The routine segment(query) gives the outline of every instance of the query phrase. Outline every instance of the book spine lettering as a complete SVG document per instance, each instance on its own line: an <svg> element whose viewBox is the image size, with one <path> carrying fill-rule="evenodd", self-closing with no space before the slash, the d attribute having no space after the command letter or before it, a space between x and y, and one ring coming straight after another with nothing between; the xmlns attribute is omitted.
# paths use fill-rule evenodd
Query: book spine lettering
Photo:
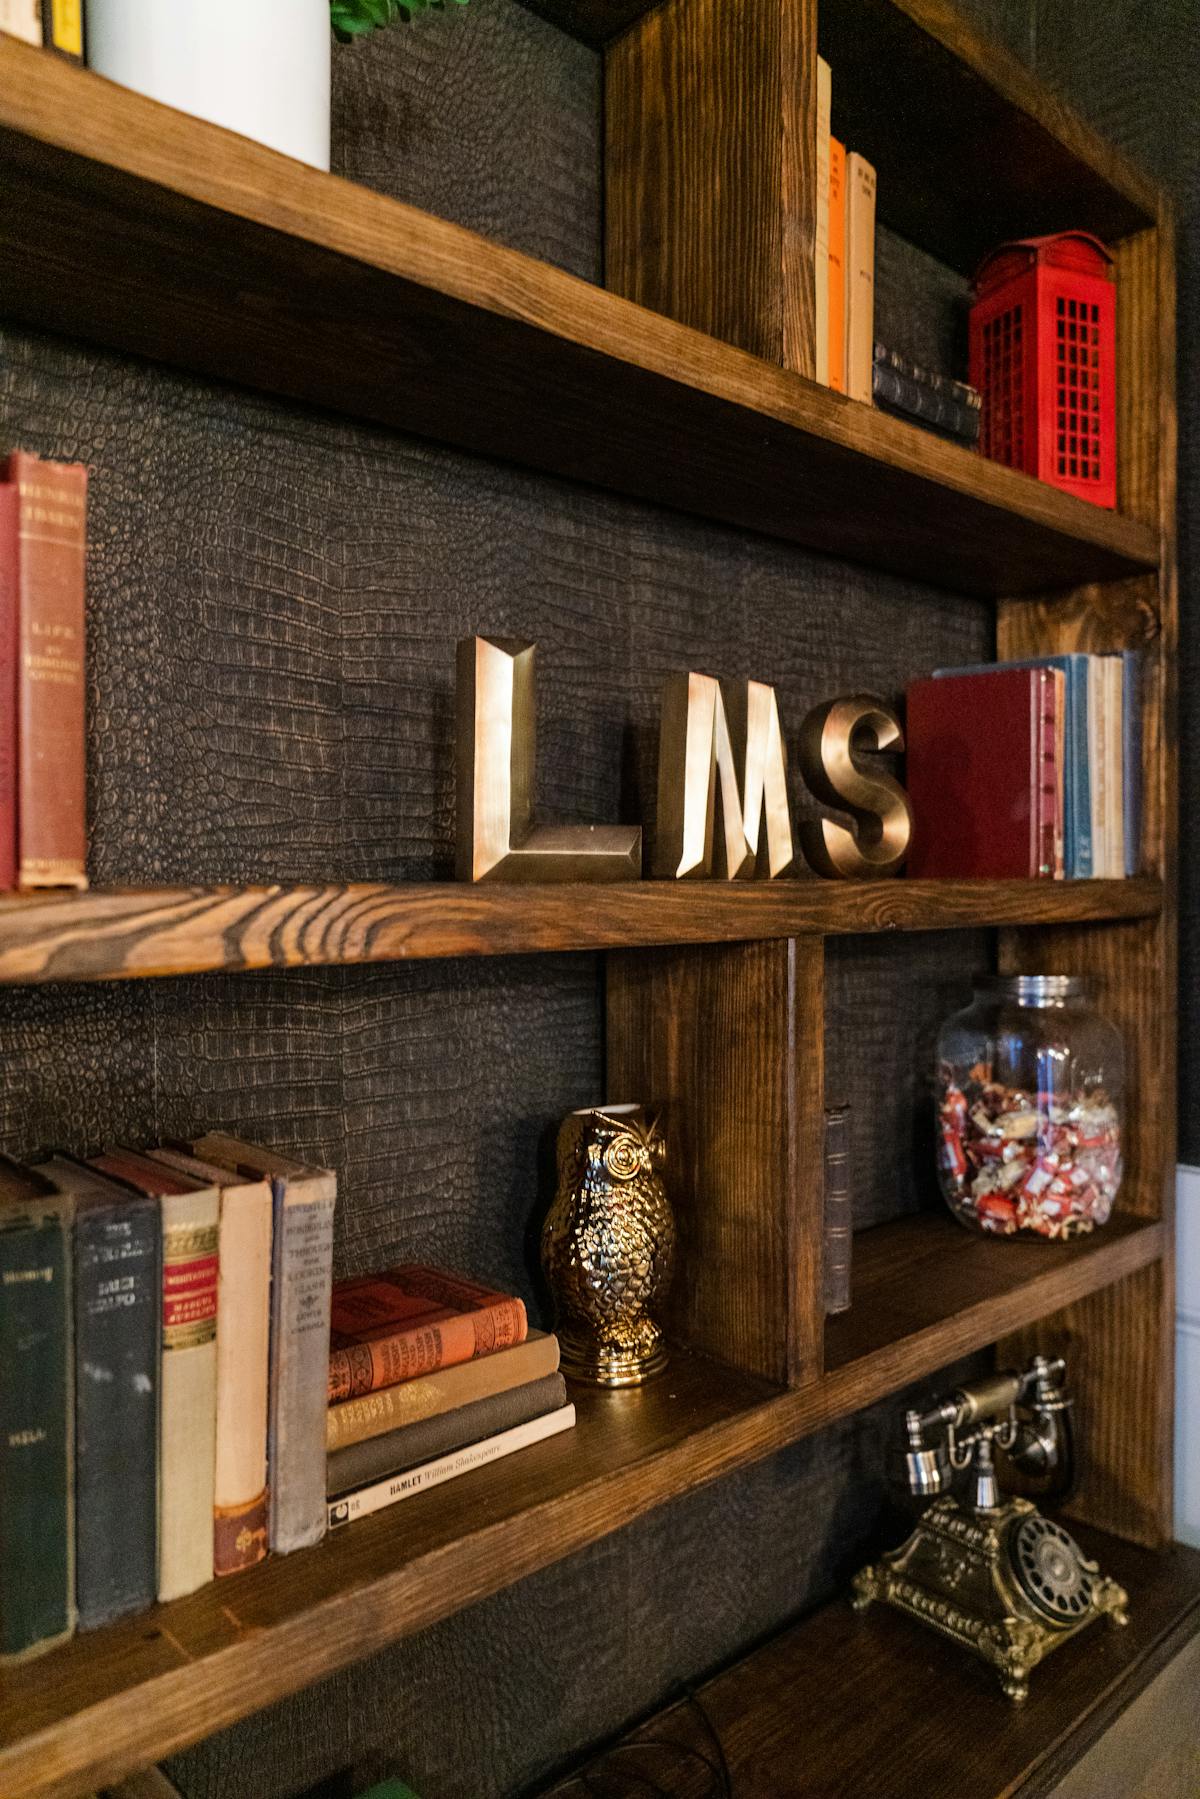
<svg viewBox="0 0 1200 1799"><path fill-rule="evenodd" d="M75 1468L78 1623L83 1631L153 1604L157 1589L157 1454L159 1371L160 1240L158 1203L131 1198L125 1207L87 1207L78 1214L75 1235Z"/></svg>
<svg viewBox="0 0 1200 1799"><path fill-rule="evenodd" d="M326 1413L326 1447L329 1452L369 1439L556 1372L559 1365L559 1346L556 1337L533 1333L525 1342L482 1358L327 1408Z"/></svg>
<svg viewBox="0 0 1200 1799"><path fill-rule="evenodd" d="M876 176L873 166L857 152L848 152L846 163L846 325L847 395L871 405L873 396L875 225Z"/></svg>
<svg viewBox="0 0 1200 1799"><path fill-rule="evenodd" d="M567 1405L562 1409L439 1459L390 1478L346 1497L332 1501L328 1507L328 1524L331 1531L358 1517L369 1515L416 1494L572 1428L575 1423L575 1406Z"/></svg>
<svg viewBox="0 0 1200 1799"><path fill-rule="evenodd" d="M70 1273L64 1219L39 1215L0 1229L0 1494L0 1661L24 1659L70 1634L74 1621L72 1450Z"/></svg>
<svg viewBox="0 0 1200 1799"><path fill-rule="evenodd" d="M159 1489L159 1600L168 1600L193 1591L213 1577L216 1392L216 1335L218 1292L218 1224L216 1195L166 1197L162 1202L162 1309L161 1426Z"/></svg>
<svg viewBox="0 0 1200 1799"><path fill-rule="evenodd" d="M823 1279L825 1312L832 1315L847 1310L851 1302L852 1199L849 1172L849 1131L850 1107L838 1104L825 1109L824 1162L824 1246Z"/></svg>
<svg viewBox="0 0 1200 1799"><path fill-rule="evenodd" d="M330 1496L350 1491L479 1442L563 1407L567 1402L564 1378L559 1372L545 1378L401 1428L388 1434L342 1450L328 1457L326 1475L327 1490Z"/></svg>
<svg viewBox="0 0 1200 1799"><path fill-rule="evenodd" d="M267 1552L268 1526L267 1458L272 1197L266 1182L227 1189L221 1199L216 1352L216 1432L213 1565L216 1576L233 1573L262 1561Z"/></svg>
<svg viewBox="0 0 1200 1799"><path fill-rule="evenodd" d="M831 69L825 59L817 57L816 196L814 278L815 318L815 357L814 378L820 384L829 385L829 235L830 167Z"/></svg>
<svg viewBox="0 0 1200 1799"><path fill-rule="evenodd" d="M18 530L18 493L12 484L0 485L0 892L15 889L17 877L17 824L18 770L17 700L19 535Z"/></svg>
<svg viewBox="0 0 1200 1799"><path fill-rule="evenodd" d="M523 1303L518 1300L504 1300L483 1309L442 1319L438 1323L409 1329L372 1342L333 1351L329 1359L328 1402L335 1403L413 1378L522 1341L527 1330Z"/></svg>
<svg viewBox="0 0 1200 1799"><path fill-rule="evenodd" d="M16 485L19 497L18 740L18 882L21 887L85 887L86 833L85 644L84 568L85 564L86 471L82 466L49 463L23 452L14 452L8 460L8 479Z"/></svg>
<svg viewBox="0 0 1200 1799"><path fill-rule="evenodd" d="M273 1305L270 1455L271 1507L270 1541L272 1549L284 1554L319 1542L325 1531L326 1390L329 1348L335 1176L323 1177L321 1194L288 1201L285 1181L277 1186Z"/></svg>
<svg viewBox="0 0 1200 1799"><path fill-rule="evenodd" d="M829 145L828 290L828 384L833 391L846 392L845 303L845 146L831 137Z"/></svg>
<svg viewBox="0 0 1200 1799"><path fill-rule="evenodd" d="M1032 738L1035 748L1031 817L1034 827L1030 874L1042 878L1053 878L1056 866L1057 785L1055 747L1056 717L1056 693L1052 671L1038 670L1033 690L1036 713Z"/></svg>

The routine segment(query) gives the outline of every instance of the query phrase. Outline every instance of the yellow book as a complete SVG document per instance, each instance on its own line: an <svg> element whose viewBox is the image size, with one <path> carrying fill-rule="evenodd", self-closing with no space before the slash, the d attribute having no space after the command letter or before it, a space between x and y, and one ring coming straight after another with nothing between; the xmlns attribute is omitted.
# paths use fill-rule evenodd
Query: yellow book
<svg viewBox="0 0 1200 1799"><path fill-rule="evenodd" d="M876 173L874 167L858 152L848 152L846 160L846 307L845 311L846 391L849 397L869 404L873 402L874 289Z"/></svg>
<svg viewBox="0 0 1200 1799"><path fill-rule="evenodd" d="M845 279L845 148L838 140L831 138L829 164L828 281L828 384L834 391L846 393Z"/></svg>
<svg viewBox="0 0 1200 1799"><path fill-rule="evenodd" d="M830 161L831 71L826 60L818 56L817 64L816 191L814 288L815 292L815 380L822 384L829 385L829 193Z"/></svg>

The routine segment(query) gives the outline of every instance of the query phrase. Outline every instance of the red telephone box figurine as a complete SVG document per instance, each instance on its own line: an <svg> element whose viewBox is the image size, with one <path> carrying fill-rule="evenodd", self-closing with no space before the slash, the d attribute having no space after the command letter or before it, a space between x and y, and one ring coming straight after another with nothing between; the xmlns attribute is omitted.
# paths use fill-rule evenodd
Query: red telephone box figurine
<svg viewBox="0 0 1200 1799"><path fill-rule="evenodd" d="M1109 508L1116 505L1115 382L1115 289L1111 255L1095 236L1079 231L1013 241L990 253L976 272L969 333L970 383L982 392L981 451L987 457L1029 473L1068 492Z"/></svg>

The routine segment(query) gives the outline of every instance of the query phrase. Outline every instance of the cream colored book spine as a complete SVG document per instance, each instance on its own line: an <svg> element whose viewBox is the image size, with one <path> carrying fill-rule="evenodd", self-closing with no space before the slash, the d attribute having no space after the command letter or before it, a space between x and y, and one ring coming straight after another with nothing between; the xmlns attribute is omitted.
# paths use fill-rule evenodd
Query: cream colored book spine
<svg viewBox="0 0 1200 1799"><path fill-rule="evenodd" d="M272 1232L272 1192L267 1180L227 1187L221 1191L219 1296L217 1329L216 1466L214 1501L214 1570L218 1576L239 1571L263 1559L267 1552L268 1520L267 1453Z"/></svg>
<svg viewBox="0 0 1200 1799"><path fill-rule="evenodd" d="M215 1188L162 1197L163 1294L159 1492L159 1599L165 1601L188 1594L212 1579L216 1409L219 1202Z"/></svg>
<svg viewBox="0 0 1200 1799"><path fill-rule="evenodd" d="M849 397L869 404L873 403L874 305L876 178L874 167L857 152L846 153L846 390Z"/></svg>
<svg viewBox="0 0 1200 1799"><path fill-rule="evenodd" d="M41 46L44 42L41 8L41 0L0 0L0 32L17 38L34 45Z"/></svg>
<svg viewBox="0 0 1200 1799"><path fill-rule="evenodd" d="M815 298L815 380L824 385L829 385L829 217L831 106L831 69L825 58L817 57L817 68L815 263L814 268Z"/></svg>
<svg viewBox="0 0 1200 1799"><path fill-rule="evenodd" d="M1113 866L1109 840L1110 817L1108 728L1104 663L1100 656L1092 655L1088 662L1088 746L1092 812L1093 876L1104 879L1111 875Z"/></svg>
<svg viewBox="0 0 1200 1799"><path fill-rule="evenodd" d="M1124 787L1124 669L1122 656L1111 653L1103 658L1106 708L1108 766L1107 793L1109 808L1109 871L1112 878L1123 878L1125 872Z"/></svg>

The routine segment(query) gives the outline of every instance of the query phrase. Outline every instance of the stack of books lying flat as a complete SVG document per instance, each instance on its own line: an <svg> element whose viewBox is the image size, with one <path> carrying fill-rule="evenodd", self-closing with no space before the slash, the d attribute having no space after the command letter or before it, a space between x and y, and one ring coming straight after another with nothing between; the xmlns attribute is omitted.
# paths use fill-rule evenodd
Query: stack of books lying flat
<svg viewBox="0 0 1200 1799"><path fill-rule="evenodd" d="M574 1426L575 1416L560 1370L557 1338L529 1328L523 1302L459 1275L416 1263L335 1284L332 1309L326 1477L329 1527L335 1528Z"/></svg>

